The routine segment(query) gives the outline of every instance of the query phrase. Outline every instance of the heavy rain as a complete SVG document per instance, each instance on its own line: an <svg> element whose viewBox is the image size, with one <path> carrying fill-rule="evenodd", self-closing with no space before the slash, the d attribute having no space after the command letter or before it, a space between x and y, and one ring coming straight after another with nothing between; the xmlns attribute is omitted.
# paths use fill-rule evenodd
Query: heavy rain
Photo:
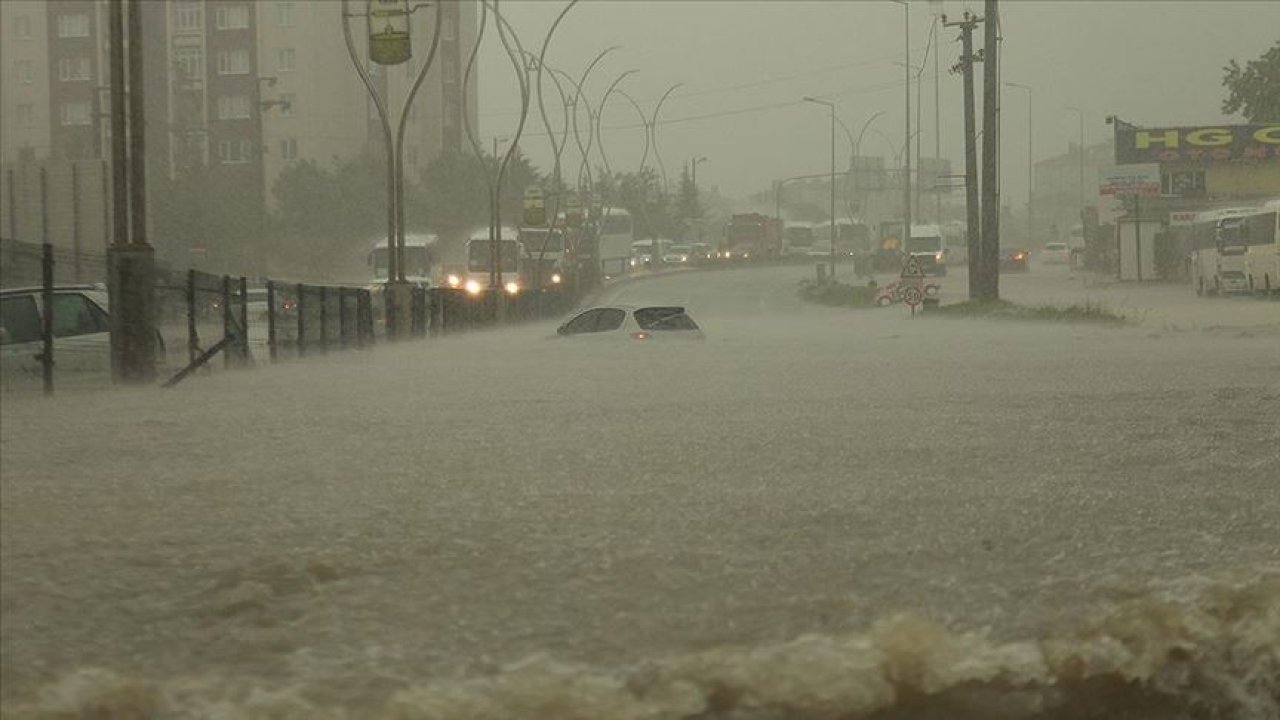
<svg viewBox="0 0 1280 720"><path fill-rule="evenodd" d="M560 720L1274 719L1280 716L1280 160L1280 9L1250 2L580 2L340 0L7 0L0 4L0 162L0 717L9 718Z"/></svg>

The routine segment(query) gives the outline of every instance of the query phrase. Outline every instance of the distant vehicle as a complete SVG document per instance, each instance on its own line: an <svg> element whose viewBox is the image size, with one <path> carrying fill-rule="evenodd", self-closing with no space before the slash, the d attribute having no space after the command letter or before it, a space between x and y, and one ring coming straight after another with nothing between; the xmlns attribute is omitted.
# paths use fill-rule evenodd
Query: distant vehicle
<svg viewBox="0 0 1280 720"><path fill-rule="evenodd" d="M693 243L691 246L691 255L694 262L704 262L715 258L715 250L709 243Z"/></svg>
<svg viewBox="0 0 1280 720"><path fill-rule="evenodd" d="M632 217L627 210L620 208L607 208L597 220L596 235L596 258L601 273L605 275L618 275L625 274L631 264L634 229Z"/></svg>
<svg viewBox="0 0 1280 720"><path fill-rule="evenodd" d="M629 338L637 341L700 340L706 337L682 306L653 306L641 307L621 305L593 307L580 313L559 327L556 333L562 337L609 339L620 339Z"/></svg>
<svg viewBox="0 0 1280 720"><path fill-rule="evenodd" d="M1067 243L1059 242L1050 242L1045 245L1039 256L1040 261L1047 265L1064 265L1070 263L1071 253L1070 247Z"/></svg>
<svg viewBox="0 0 1280 720"><path fill-rule="evenodd" d="M1001 248L999 252L999 268L1000 272L1025 272L1029 271L1029 254L1026 250L1018 248Z"/></svg>
<svg viewBox="0 0 1280 720"><path fill-rule="evenodd" d="M940 227L936 225L912 225L911 234L905 245L905 254L916 259L927 276L945 276L947 272L947 252Z"/></svg>
<svg viewBox="0 0 1280 720"><path fill-rule="evenodd" d="M667 264L686 264L690 262L693 256L693 252L690 245L679 244L672 245L666 249L662 256L663 262Z"/></svg>
<svg viewBox="0 0 1280 720"><path fill-rule="evenodd" d="M840 219L836 221L835 247L837 256L853 256L862 255L871 251L871 235L870 228L857 219ZM814 226L815 243L825 243L829 249L832 238L829 221Z"/></svg>
<svg viewBox="0 0 1280 720"><path fill-rule="evenodd" d="M492 289L499 289L513 296L520 292L524 262L524 252L518 241L513 238L517 235L511 228L502 228L499 255L501 263L496 286L493 285L493 275L494 241L488 237L488 231L477 231L466 243L467 266L464 275L451 274L446 280L451 287L460 288L474 296Z"/></svg>
<svg viewBox="0 0 1280 720"><path fill-rule="evenodd" d="M733 214L725 228L720 250L722 259L766 259L780 256L782 249L782 226L775 218L756 213Z"/></svg>
<svg viewBox="0 0 1280 720"><path fill-rule="evenodd" d="M277 341L291 342L296 339L297 327L297 308L296 299L286 286L276 286L274 292L274 319ZM246 313L251 324L256 323L264 325L268 323L268 289L264 288L249 288L246 297Z"/></svg>
<svg viewBox="0 0 1280 720"><path fill-rule="evenodd" d="M630 267L642 269L651 266L655 256L661 258L668 252L671 245L670 240L660 238L656 242L658 249L656 255L653 249L655 241L649 240L638 240L633 242L631 246L631 254Z"/></svg>
<svg viewBox="0 0 1280 720"><path fill-rule="evenodd" d="M561 285L564 279L566 263L566 245L563 232L559 229L552 229L544 227L521 227L518 233L518 240L525 254L522 285L529 288L537 288L545 290L556 289Z"/></svg>
<svg viewBox="0 0 1280 720"><path fill-rule="evenodd" d="M816 237L813 223L801 221L787 221L784 226L782 255L787 256L806 256L815 243Z"/></svg>
<svg viewBox="0 0 1280 720"><path fill-rule="evenodd" d="M942 224L942 233L946 250L946 258L949 266L960 266L968 264L968 249L965 223L954 221Z"/></svg>
<svg viewBox="0 0 1280 720"><path fill-rule="evenodd" d="M1190 230L1189 241L1189 273L1192 285L1198 295L1212 294L1243 293L1250 291L1247 278L1247 246L1244 236L1244 217L1256 211L1250 208L1228 208L1203 212L1197 215Z"/></svg>
<svg viewBox="0 0 1280 720"><path fill-rule="evenodd" d="M1267 203L1260 212L1245 217L1246 267L1249 287L1253 292L1268 295L1280 294L1280 200L1274 200Z"/></svg>
<svg viewBox="0 0 1280 720"><path fill-rule="evenodd" d="M407 282L424 286L428 286L434 283L435 260L438 238L433 234L407 234L405 238L405 262L404 275ZM368 261L375 284L383 284L389 279L390 251L386 238L377 241L368 256Z"/></svg>

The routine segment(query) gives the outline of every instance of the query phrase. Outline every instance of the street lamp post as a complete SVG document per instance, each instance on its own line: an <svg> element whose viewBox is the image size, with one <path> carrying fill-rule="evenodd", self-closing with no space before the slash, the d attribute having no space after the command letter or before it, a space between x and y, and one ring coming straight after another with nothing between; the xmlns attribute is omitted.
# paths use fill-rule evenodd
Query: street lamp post
<svg viewBox="0 0 1280 720"><path fill-rule="evenodd" d="M1079 119L1078 149L1079 153L1078 205L1078 211L1084 208L1084 166L1085 162L1084 133L1084 113L1080 108L1067 106L1066 109L1077 114Z"/></svg>
<svg viewBox="0 0 1280 720"><path fill-rule="evenodd" d="M829 235L830 249L831 278L834 283L836 267L836 240L837 230L835 210L835 145L836 107L834 103L807 96L802 100L828 107L831 119L830 148L830 227Z"/></svg>
<svg viewBox="0 0 1280 720"><path fill-rule="evenodd" d="M410 15L425 4L409 8L407 1L402 9L375 9L370 5L365 13L351 13L348 0L343 0L341 10L344 39L353 65L374 102L384 134L387 152L388 224L388 271L387 296L391 311L388 316L388 331L393 338L401 337L411 327L409 291L405 276L405 237L403 163L402 159L404 135L413 102L432 64L439 42L443 4L436 3L436 20L431 46L401 109L397 131L393 136L386 99L379 95L368 71L358 57L350 26L350 17L365 17L369 28L369 55L372 62L387 65L400 64L410 59ZM381 28L375 25L375 21L384 24Z"/></svg>
<svg viewBox="0 0 1280 720"><path fill-rule="evenodd" d="M700 244L702 240L702 226L700 220L700 211L698 203L697 165L708 160L706 156L695 157L691 161L691 181L693 188L693 207L689 209L698 216L694 218L697 231L697 239Z"/></svg>
<svg viewBox="0 0 1280 720"><path fill-rule="evenodd" d="M904 71L905 89L904 96L905 100L904 123L905 130L904 137L904 151L905 155L903 185L904 221L904 241L910 237L912 216L911 207L911 155L910 150L911 128L911 105L910 101L911 87L909 12L908 0L892 0L902 6L904 10Z"/></svg>
<svg viewBox="0 0 1280 720"><path fill-rule="evenodd" d="M1014 82L1005 82L1006 86L1025 90L1027 94L1027 130L1028 140L1027 187L1028 196L1027 215L1027 242L1032 243L1034 232L1034 193L1033 134L1033 117L1032 88L1027 85Z"/></svg>

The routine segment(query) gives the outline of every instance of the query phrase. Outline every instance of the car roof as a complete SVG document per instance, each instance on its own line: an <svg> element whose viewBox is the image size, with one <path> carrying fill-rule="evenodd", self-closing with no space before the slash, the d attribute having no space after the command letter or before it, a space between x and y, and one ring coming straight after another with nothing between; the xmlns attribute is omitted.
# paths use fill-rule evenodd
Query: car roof
<svg viewBox="0 0 1280 720"><path fill-rule="evenodd" d="M91 284L67 284L65 285L54 285L53 292L85 291L102 292L106 292L105 287ZM8 288L0 289L0 295L38 293L43 292L43 286L24 286L26 287Z"/></svg>
<svg viewBox="0 0 1280 720"><path fill-rule="evenodd" d="M633 312L637 310L654 309L667 309L676 310L682 313L687 311L684 306L676 305L649 304L643 305L619 304L607 304L605 305L597 305L582 309L576 314L580 314L591 310L606 309L617 309L629 312Z"/></svg>

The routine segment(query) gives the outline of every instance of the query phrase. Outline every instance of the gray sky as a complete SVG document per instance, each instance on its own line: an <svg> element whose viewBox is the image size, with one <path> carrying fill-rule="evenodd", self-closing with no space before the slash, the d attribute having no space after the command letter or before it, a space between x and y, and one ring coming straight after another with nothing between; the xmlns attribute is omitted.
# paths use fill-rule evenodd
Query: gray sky
<svg viewBox="0 0 1280 720"><path fill-rule="evenodd" d="M699 167L699 180L735 197L767 188L774 178L828 171L830 150L828 109L799 101L807 94L837 102L839 116L856 137L865 120L882 111L863 138L863 155L895 155L904 136L903 53L904 7L888 0L808 2L665 0L583 0L562 23L548 53L548 63L578 76L596 53L610 45L622 46L599 64L585 87L593 105L619 72L638 69L621 84L649 112L667 86L683 83L662 109L657 139L670 177L677 176L682 162L698 154L709 159ZM1229 58L1254 59L1280 37L1280 2L1083 2L1012 0L1002 3L1004 80L1033 86L1035 159L1062 153L1078 134L1078 118L1064 106L1084 108L1086 143L1098 142L1111 130L1102 121L1110 113L1140 124L1171 125L1222 121L1221 68ZM488 32L481 53L481 133L510 136L518 118L518 95L509 64L505 65L496 34ZM1004 97L1004 191L1017 207L1026 201L1027 104L1025 91L1007 88ZM946 72L959 56L958 30L940 28L942 153L961 171L961 79ZM605 113L605 147L615 168L636 170L644 143L634 110L616 95ZM535 49L564 3L545 0L503 0L500 6L528 48ZM941 7L952 20L966 9L981 13L983 2L913 0L909 5L912 63L924 59L934 9ZM924 155L934 155L933 56L927 58L922 110ZM546 137L528 137L543 128L534 114L522 145L540 166L551 167ZM850 149L844 133L837 130L838 167L843 167Z"/></svg>

